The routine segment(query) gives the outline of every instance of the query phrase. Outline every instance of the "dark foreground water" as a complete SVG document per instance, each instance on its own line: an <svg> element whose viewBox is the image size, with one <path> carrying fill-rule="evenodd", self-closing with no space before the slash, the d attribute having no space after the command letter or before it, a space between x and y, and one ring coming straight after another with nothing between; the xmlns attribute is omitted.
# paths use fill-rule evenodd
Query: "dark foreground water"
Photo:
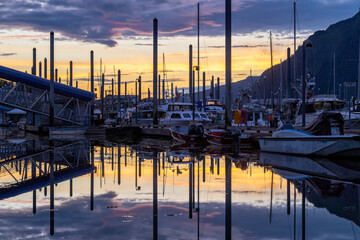
<svg viewBox="0 0 360 240"><path fill-rule="evenodd" d="M360 239L360 209L359 202L360 194L359 189L360 167L358 162L351 162L340 160L314 159L259 153L254 150L243 149L237 154L224 150L213 148L190 148L182 146L172 146L172 142L151 139L128 145L120 142L82 140L77 142L21 141L0 145L1 164L0 175L0 239L199 239L302 239Z"/></svg>

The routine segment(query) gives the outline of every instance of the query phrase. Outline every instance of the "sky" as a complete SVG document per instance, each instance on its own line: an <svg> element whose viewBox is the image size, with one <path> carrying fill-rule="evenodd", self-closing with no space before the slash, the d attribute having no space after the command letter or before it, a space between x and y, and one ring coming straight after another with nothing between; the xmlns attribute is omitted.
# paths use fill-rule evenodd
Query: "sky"
<svg viewBox="0 0 360 240"><path fill-rule="evenodd" d="M142 95L146 97L148 88L152 89L152 26L154 17L158 18L159 38L159 74L165 70L167 81L166 88L170 88L172 83L179 88L186 88L188 84L188 50L191 43L194 48L194 61L197 56L197 1L187 0L102 0L14 0L0 2L0 65L31 73L32 57L32 48L37 48L37 63L47 57L49 60L49 32L55 31L55 64L63 83L66 83L69 60L74 62L74 78L82 89L90 90L89 77L89 59L91 50L95 51L95 76L97 85L100 74L100 57L102 61L102 70L106 75L107 91L110 87L110 83L115 71L121 69L123 82L128 82L128 94L135 93L134 82L139 75L143 78ZM251 69L253 75L259 75L270 66L270 30L273 34L273 45L274 65L286 58L286 48L290 47L293 54L293 0L233 0L232 5L232 81L239 81L249 76ZM206 0L200 1L200 71L206 73L206 86L210 85L211 76L218 77L224 82L225 58L224 52L225 38L225 1ZM297 5L297 42L300 43L315 31L325 29L332 24L351 17L359 11L360 4L358 0L298 0Z"/></svg>

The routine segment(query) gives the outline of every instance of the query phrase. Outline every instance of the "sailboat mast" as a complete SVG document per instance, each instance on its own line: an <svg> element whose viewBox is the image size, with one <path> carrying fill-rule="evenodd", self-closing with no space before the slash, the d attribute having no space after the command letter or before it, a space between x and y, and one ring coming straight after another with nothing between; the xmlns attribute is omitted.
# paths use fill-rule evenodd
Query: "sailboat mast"
<svg viewBox="0 0 360 240"><path fill-rule="evenodd" d="M198 1L197 8L197 40L197 51L198 49L197 58L197 67L198 73L197 71L198 83L198 94L197 99L199 102L200 98L200 86L199 88L200 80L200 51L199 47L200 47L199 43L200 31L199 26L200 28L200 4Z"/></svg>
<svg viewBox="0 0 360 240"><path fill-rule="evenodd" d="M272 42L272 34L270 30L270 45L271 61L271 101L273 111L274 109L274 80L273 63L273 59Z"/></svg>
<svg viewBox="0 0 360 240"><path fill-rule="evenodd" d="M294 77L293 82L295 86L296 84L296 48L297 50L296 45L296 1L294 1L294 57L293 55L294 61L294 73L293 71L294 76L292 77Z"/></svg>

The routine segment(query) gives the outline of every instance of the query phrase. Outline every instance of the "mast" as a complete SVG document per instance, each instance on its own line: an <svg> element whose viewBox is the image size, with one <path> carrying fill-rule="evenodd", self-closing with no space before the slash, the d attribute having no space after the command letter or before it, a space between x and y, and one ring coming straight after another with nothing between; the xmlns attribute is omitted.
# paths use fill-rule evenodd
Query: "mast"
<svg viewBox="0 0 360 240"><path fill-rule="evenodd" d="M293 82L295 86L296 84L296 48L297 50L296 45L296 1L294 1L294 67L293 78L294 76Z"/></svg>
<svg viewBox="0 0 360 240"><path fill-rule="evenodd" d="M360 37L359 40L359 52L358 67L358 87L357 98L359 102L360 96Z"/></svg>
<svg viewBox="0 0 360 240"><path fill-rule="evenodd" d="M198 97L197 99L199 102L200 98L200 91L199 93L200 87L199 88L200 78L200 52L199 47L200 47L199 43L200 29L199 31L200 23L200 4L198 1L197 8L197 26L198 24L197 33L197 51L198 49L197 58L197 67L198 73L197 71L198 83Z"/></svg>
<svg viewBox="0 0 360 240"><path fill-rule="evenodd" d="M271 101L273 111L274 109L274 78L273 63L273 59L272 42L272 34L270 30L270 45L271 61Z"/></svg>

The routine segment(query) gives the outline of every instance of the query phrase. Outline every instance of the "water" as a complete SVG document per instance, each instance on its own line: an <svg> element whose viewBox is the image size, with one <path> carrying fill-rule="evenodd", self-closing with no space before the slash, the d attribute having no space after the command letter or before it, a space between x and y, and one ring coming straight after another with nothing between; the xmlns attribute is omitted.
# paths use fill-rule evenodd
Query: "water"
<svg viewBox="0 0 360 240"><path fill-rule="evenodd" d="M223 154L220 149L196 149L184 150L182 146L171 146L172 142L150 139L134 144L119 143L103 141L54 142L35 140L0 147L1 162L0 179L0 239L151 239L155 237L166 239L300 239L304 236L308 239L360 239L359 181L360 177L359 163L334 160L303 158L260 153L255 150L243 150L235 157L230 154ZM54 155L48 149L54 144ZM53 193L53 208L50 194Z"/></svg>

